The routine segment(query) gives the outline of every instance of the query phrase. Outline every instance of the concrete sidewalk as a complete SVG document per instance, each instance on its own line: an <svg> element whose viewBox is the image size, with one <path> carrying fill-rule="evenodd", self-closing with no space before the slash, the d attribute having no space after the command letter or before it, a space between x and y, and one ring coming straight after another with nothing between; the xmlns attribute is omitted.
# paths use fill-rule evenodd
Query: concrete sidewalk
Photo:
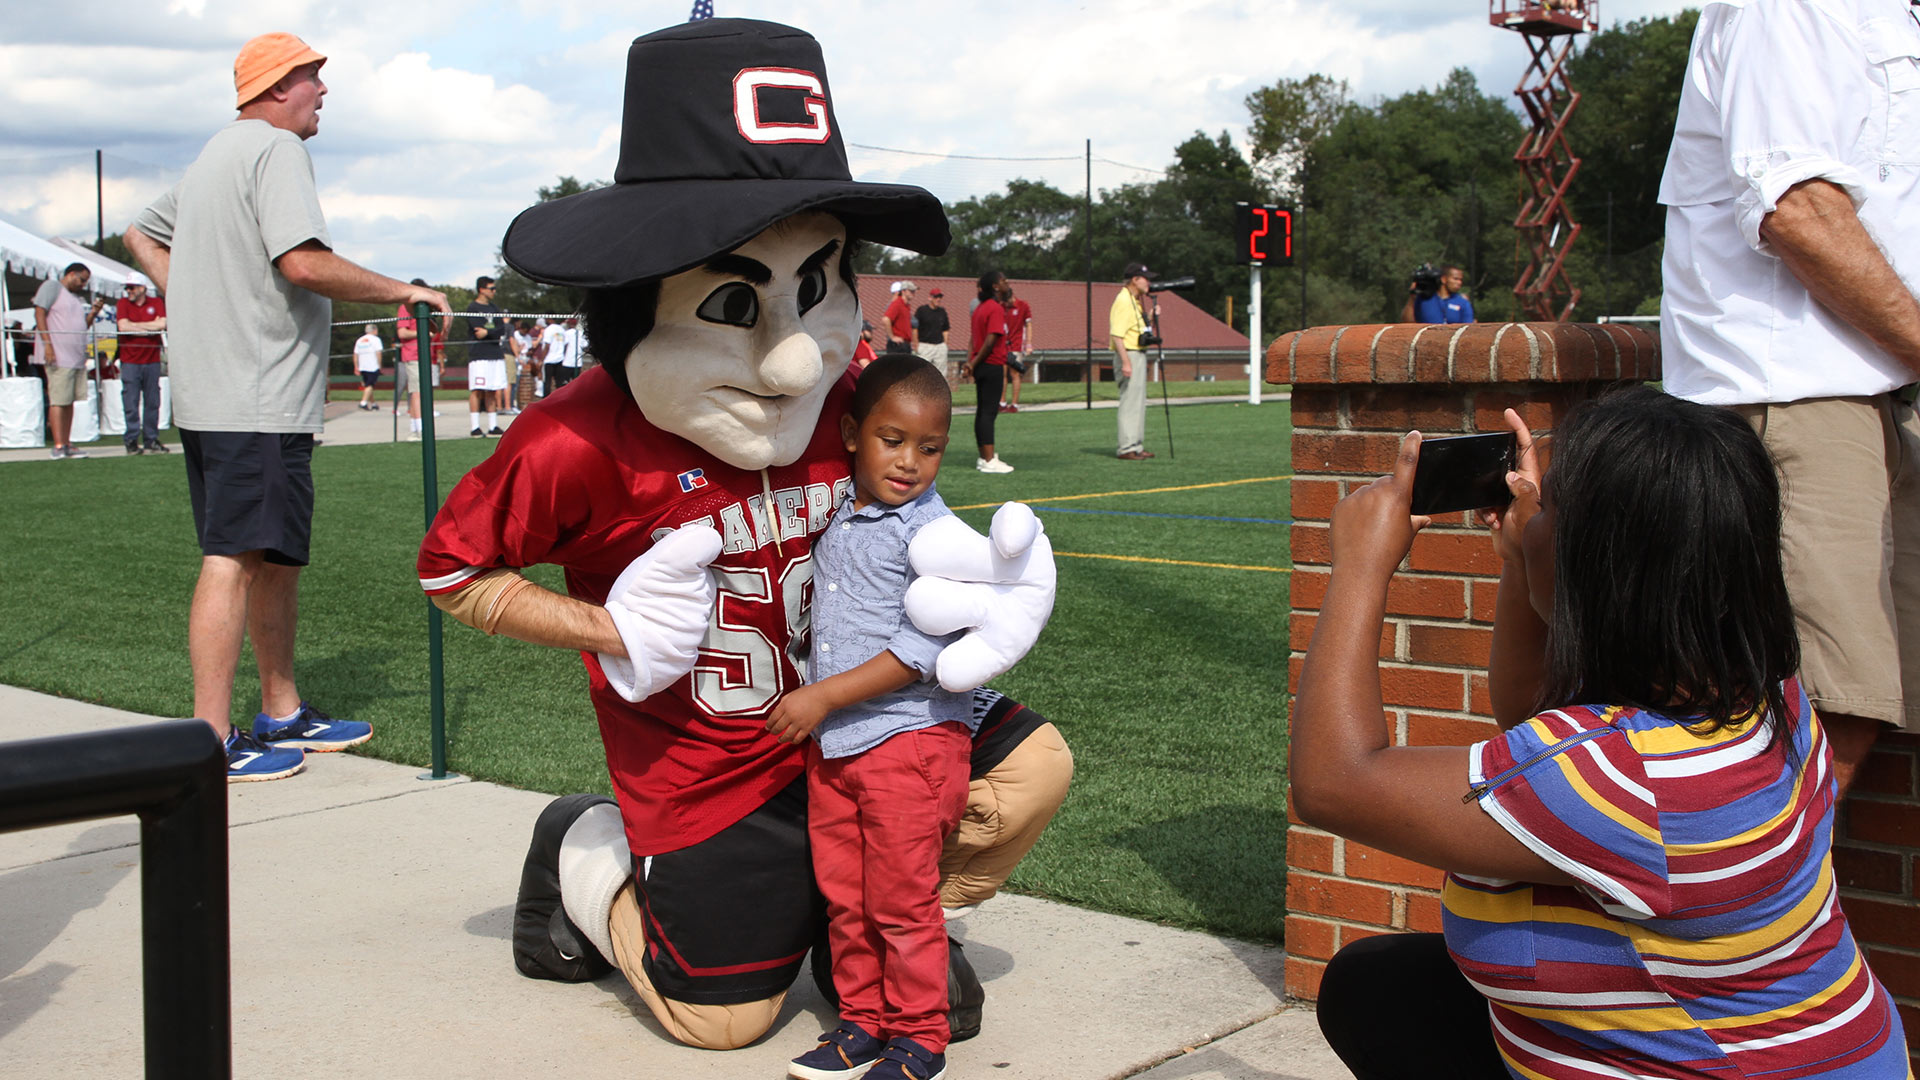
<svg viewBox="0 0 1920 1080"><path fill-rule="evenodd" d="M834 1018L804 973L773 1032L754 1046L726 1054L692 1050L667 1040L619 975L576 986L527 980L512 968L508 942L511 909L529 827L549 796L466 780L422 781L418 768L338 753L309 756L307 772L288 780L229 789L235 1076L269 1078L549 1076L567 1080L776 1077ZM950 1050L950 1076L1082 1080L1351 1080L1319 1036L1311 1011L1282 1001L1283 954L1278 950L1005 894L955 924L989 992L983 1034ZM142 1076L138 825L121 818L0 835L0 1072L17 1077ZM112 728L156 719L0 686L0 741Z"/></svg>

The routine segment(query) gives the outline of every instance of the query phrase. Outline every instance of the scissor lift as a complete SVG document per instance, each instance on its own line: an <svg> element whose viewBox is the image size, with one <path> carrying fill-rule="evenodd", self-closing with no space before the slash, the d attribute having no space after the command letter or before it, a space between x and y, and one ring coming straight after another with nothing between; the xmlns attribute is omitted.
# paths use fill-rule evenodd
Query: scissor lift
<svg viewBox="0 0 1920 1080"><path fill-rule="evenodd" d="M1581 98L1569 85L1565 69L1574 35L1598 29L1597 0L1488 0L1490 24L1522 34L1532 57L1516 89L1532 124L1515 156L1527 187L1515 224L1519 243L1529 258L1513 288L1525 318L1540 321L1567 321L1582 293L1569 282L1564 271L1565 257L1581 230L1566 202L1566 194L1581 165L1570 149L1564 131Z"/></svg>

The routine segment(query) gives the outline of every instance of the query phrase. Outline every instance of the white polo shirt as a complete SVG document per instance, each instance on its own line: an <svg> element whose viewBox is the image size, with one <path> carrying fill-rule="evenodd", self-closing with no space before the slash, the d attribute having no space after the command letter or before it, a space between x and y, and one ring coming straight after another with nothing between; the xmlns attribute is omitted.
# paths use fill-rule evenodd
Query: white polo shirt
<svg viewBox="0 0 1920 1080"><path fill-rule="evenodd" d="M1817 302L1760 239L1760 224L1789 188L1808 179L1823 178L1848 192L1864 225L1910 290L1920 289L1920 25L1906 0L1707 0L1696 31L1659 198L1668 208L1663 273L1662 364L1667 391L1707 404L1759 403L1883 393L1920 378Z"/></svg>

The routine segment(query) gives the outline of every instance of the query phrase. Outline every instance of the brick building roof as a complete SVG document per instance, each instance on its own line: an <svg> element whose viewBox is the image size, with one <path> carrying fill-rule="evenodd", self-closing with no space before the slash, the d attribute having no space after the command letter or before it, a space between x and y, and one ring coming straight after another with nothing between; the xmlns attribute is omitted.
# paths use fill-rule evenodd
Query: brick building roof
<svg viewBox="0 0 1920 1080"><path fill-rule="evenodd" d="M1033 309L1030 348L1044 351L1083 351L1087 346L1087 283L1009 278L1017 298L1024 299ZM1246 352L1250 343L1246 336L1187 301L1180 293L1155 293L1160 303L1160 322L1166 349ZM931 289L940 288L953 330L947 341L955 350L966 350L970 344L970 312L977 289L973 278L919 276L911 278L919 287L915 307L928 304ZM888 289L897 278L868 275L859 278L859 295L864 318L878 328L891 297ZM1093 283L1093 350L1099 354L1108 351L1107 318L1115 294L1123 287L1119 282ZM885 340L877 331L876 347Z"/></svg>

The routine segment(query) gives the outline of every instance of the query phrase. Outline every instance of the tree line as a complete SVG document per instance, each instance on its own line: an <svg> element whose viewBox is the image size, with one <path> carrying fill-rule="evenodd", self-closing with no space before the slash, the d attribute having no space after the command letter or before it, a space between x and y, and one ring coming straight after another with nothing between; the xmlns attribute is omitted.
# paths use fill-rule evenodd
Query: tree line
<svg viewBox="0 0 1920 1080"><path fill-rule="evenodd" d="M1484 92L1470 71L1456 67L1439 85L1369 102L1355 101L1346 82L1321 74L1279 80L1248 95L1250 154L1241 152L1225 131L1213 137L1198 131L1177 146L1162 179L1098 190L1091 206L1092 276L1115 281L1125 263L1138 259L1169 275L1194 275L1193 303L1245 331L1249 281L1245 266L1232 261L1234 203L1273 203L1296 211L1296 265L1262 275L1265 333L1303 326L1396 320L1412 273L1422 262L1459 264L1482 321L1519 317L1511 287L1527 257L1512 224L1523 194L1514 156L1525 127L1506 94ZM1581 98L1566 135L1582 165L1568 195L1582 234L1568 256L1567 274L1584 293L1575 317L1658 312L1665 210L1656 202L1697 13L1691 8L1675 16L1629 21L1578 39L1567 77ZM996 268L1015 278L1084 280L1089 272L1087 198L1040 181L1014 179L1001 191L945 204L955 242L946 254L934 258L876 246L862 249L859 271L883 276L942 275L972 277ZM506 266L496 250L497 304L510 311L574 311L581 301L578 289L534 283ZM337 370L365 320L392 316L388 305L336 303L334 342ZM544 202L605 185L564 175L536 194ZM472 299L471 282L439 285L457 311ZM119 235L98 246L103 254L131 263ZM466 359L456 333L447 354L453 364Z"/></svg>
<svg viewBox="0 0 1920 1080"><path fill-rule="evenodd" d="M1264 321L1268 332L1297 326L1390 321L1398 317L1412 272L1422 262L1459 264L1482 319L1509 320L1520 313L1510 288L1527 258L1512 224L1523 192L1515 157L1525 126L1506 95L1484 92L1470 71L1459 67L1437 86L1367 103L1354 100L1345 82L1320 74L1278 81L1247 96L1251 154L1243 154L1226 135L1197 132L1177 146L1163 179L1098 191L1091 209L1093 277L1116 280L1124 263L1138 259L1165 273L1194 275L1193 302L1214 314L1245 330L1248 273L1231 259L1234 202L1273 203L1296 210L1296 266L1263 274ZM1568 257L1568 274L1584 294L1578 316L1657 312L1664 211L1655 198L1671 135L1697 10L1675 16L1634 20L1581 38L1567 66L1571 85L1582 97L1568 128L1568 143L1583 162L1568 197L1583 231ZM1025 179L1007 183L1005 190L947 205L955 242L948 254L932 258L884 249L870 252L862 270L892 276L940 274L972 277L991 267L1015 277L1082 280L1088 275L1086 196Z"/></svg>

